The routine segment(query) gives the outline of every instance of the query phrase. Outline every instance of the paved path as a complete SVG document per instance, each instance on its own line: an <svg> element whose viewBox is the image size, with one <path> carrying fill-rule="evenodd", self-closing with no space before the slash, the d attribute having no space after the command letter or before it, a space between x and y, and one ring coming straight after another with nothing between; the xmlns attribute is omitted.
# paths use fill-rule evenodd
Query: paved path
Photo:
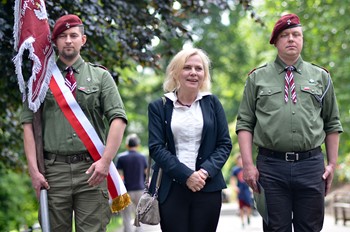
<svg viewBox="0 0 350 232"><path fill-rule="evenodd" d="M251 217L251 221L250 225L246 225L243 229L240 218L238 215L238 205L234 203L224 203L222 206L221 214L218 225L217 232L262 232L262 221L261 216L257 214ZM342 222L338 222L335 226L334 219L331 215L326 215L323 229L321 232L350 232L350 223L348 222L346 226L343 226ZM161 231L159 226L153 226L143 225L143 232L159 232ZM122 228L119 229L114 232L123 232Z"/></svg>

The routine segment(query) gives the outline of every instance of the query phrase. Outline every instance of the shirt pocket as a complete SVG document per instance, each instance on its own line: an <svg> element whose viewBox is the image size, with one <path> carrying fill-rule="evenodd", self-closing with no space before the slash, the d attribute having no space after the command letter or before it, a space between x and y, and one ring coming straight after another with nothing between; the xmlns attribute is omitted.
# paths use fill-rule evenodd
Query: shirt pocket
<svg viewBox="0 0 350 232"><path fill-rule="evenodd" d="M93 110L100 107L100 103L99 99L100 93L100 88L97 86L90 86L88 87L81 87L77 89L78 93L77 94L77 100L82 109L86 109Z"/></svg>
<svg viewBox="0 0 350 232"><path fill-rule="evenodd" d="M297 98L298 100L299 98L303 108L310 110L314 110L313 109L322 107L322 102L321 98L323 94L323 92L322 88L316 85L312 86L308 85L301 85L301 95L298 99L298 95Z"/></svg>
<svg viewBox="0 0 350 232"><path fill-rule="evenodd" d="M283 91L281 87L263 87L258 90L257 98L256 107L262 111L269 112L273 111L278 110L280 109L284 100Z"/></svg>
<svg viewBox="0 0 350 232"><path fill-rule="evenodd" d="M55 98L51 90L49 89L46 94L45 99L45 106L46 108L51 110L52 108L56 107L57 103Z"/></svg>

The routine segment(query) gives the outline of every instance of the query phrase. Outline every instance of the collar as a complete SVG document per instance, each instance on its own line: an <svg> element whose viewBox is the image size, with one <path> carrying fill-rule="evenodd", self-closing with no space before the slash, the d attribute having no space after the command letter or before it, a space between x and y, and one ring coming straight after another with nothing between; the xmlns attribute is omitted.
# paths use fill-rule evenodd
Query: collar
<svg viewBox="0 0 350 232"><path fill-rule="evenodd" d="M274 62L276 70L277 70L279 74L280 74L285 71L285 68L289 65L287 65L281 60L279 56L277 56ZM302 70L302 66L303 60L301 56L299 56L299 57L295 64L293 65L295 69L294 71L295 71L300 74L301 74Z"/></svg>
<svg viewBox="0 0 350 232"><path fill-rule="evenodd" d="M74 72L75 72L79 74L80 70L80 69L85 62L81 56L80 55L76 62L72 65ZM63 63L59 58L56 63L62 73L67 67L68 66L64 63Z"/></svg>
<svg viewBox="0 0 350 232"><path fill-rule="evenodd" d="M164 94L165 98L166 97L172 101L174 106L175 106L175 104L177 100L177 98L176 91L172 92L169 92ZM213 93L207 92L199 92L197 95L197 96L194 102L201 100L204 96L210 95Z"/></svg>

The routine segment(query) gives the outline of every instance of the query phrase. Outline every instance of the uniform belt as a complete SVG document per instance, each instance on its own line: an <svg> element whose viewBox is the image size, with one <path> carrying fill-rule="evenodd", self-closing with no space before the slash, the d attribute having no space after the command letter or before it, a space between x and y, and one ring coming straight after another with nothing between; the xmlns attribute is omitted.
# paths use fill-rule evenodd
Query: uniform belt
<svg viewBox="0 0 350 232"><path fill-rule="evenodd" d="M266 156L272 157L280 159L291 162L303 160L317 155L321 153L321 148L319 147L306 151L300 152L281 152L275 151L268 149L260 147L259 148L259 154Z"/></svg>
<svg viewBox="0 0 350 232"><path fill-rule="evenodd" d="M89 153L87 152L80 153L78 154L68 155L64 155L56 154L48 152L44 152L44 158L48 160L52 160L54 159L55 161L64 162L69 164L76 163L83 161L91 161L92 159Z"/></svg>

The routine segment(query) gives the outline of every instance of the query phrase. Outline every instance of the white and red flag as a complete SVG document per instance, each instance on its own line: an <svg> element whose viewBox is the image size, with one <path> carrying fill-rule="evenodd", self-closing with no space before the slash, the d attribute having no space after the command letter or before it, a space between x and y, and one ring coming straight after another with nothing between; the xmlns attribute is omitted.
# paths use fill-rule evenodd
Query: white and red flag
<svg viewBox="0 0 350 232"><path fill-rule="evenodd" d="M59 106L95 161L99 160L103 153L105 147L92 125L85 115L69 89L64 83L64 78L58 68L55 61L55 55L51 39L49 23L44 0L15 0L14 15L15 20L14 25L14 49L19 53L13 58L20 90L23 95L23 101L28 100L29 108L35 113L40 107L45 98L47 90L50 88ZM122 210L130 203L130 199L122 180L117 171L115 165L111 162L107 179L112 211L115 212ZM29 50L29 58L32 62L32 73L26 85L22 72L23 55L25 50Z"/></svg>
<svg viewBox="0 0 350 232"><path fill-rule="evenodd" d="M50 37L50 29L44 0L15 0L14 17L15 18L13 36L14 34L14 48L18 53L13 59L18 80L20 90L23 95L23 102L27 97L28 99L29 108L34 112L38 110L45 97L47 91L49 87L49 83L52 75L52 66L55 65L55 57L53 48ZM29 50L29 59L33 62L31 75L26 86L22 73L22 67L23 55L25 50Z"/></svg>

